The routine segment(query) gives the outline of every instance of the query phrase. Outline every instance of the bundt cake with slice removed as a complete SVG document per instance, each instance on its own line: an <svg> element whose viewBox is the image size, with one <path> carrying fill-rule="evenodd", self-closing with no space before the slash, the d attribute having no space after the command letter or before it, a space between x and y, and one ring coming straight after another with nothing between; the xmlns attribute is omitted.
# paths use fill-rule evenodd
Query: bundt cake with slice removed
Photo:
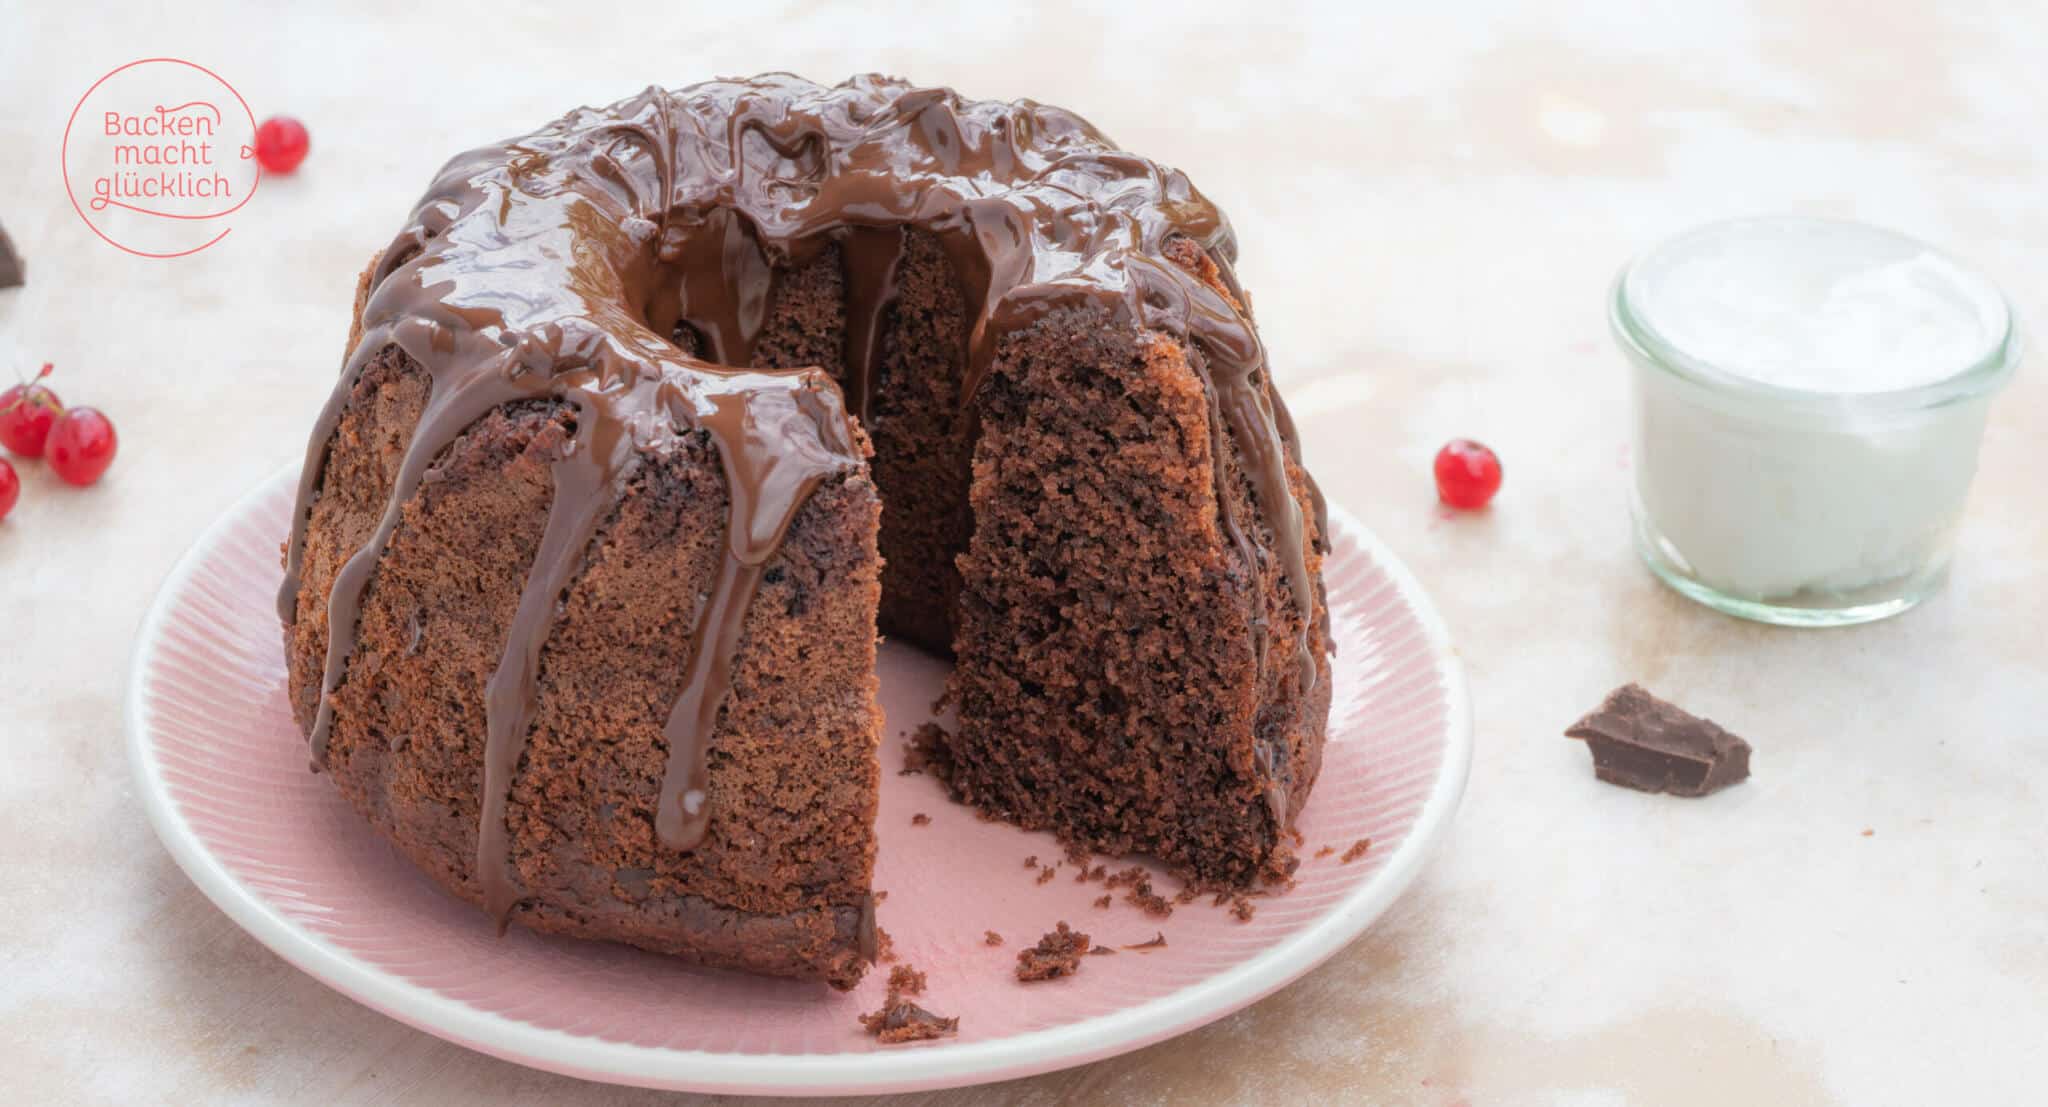
<svg viewBox="0 0 2048 1107"><path fill-rule="evenodd" d="M1152 855L1201 886L1243 888L1290 870L1289 829L1318 773L1330 692L1319 507L1232 266L1236 248L1226 220L1180 173L1120 150L1075 114L1031 102L979 102L873 75L828 87L777 75L645 93L454 159L359 283L349 357L307 448L280 597L292 704L316 763L370 823L432 878L499 919L745 969L853 985L874 957L873 867L880 725L874 665L877 629L955 659L947 695L958 717L926 754L961 801L1097 851Z"/></svg>

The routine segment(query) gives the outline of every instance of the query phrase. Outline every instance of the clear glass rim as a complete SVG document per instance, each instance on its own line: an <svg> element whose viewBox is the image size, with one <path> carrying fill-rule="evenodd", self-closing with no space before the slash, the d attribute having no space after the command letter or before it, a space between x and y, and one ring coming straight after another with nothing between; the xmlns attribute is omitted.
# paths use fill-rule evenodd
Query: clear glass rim
<svg viewBox="0 0 2048 1107"><path fill-rule="evenodd" d="M1986 277L1941 250L1904 234L1856 221L1796 215L1769 215L1735 218L1701 225L1664 239L1622 266L1612 284L1608 300L1608 322L1618 344L1638 361L1711 392L1752 399L1796 410L1837 412L1847 409L1862 411L1915 411L1938 407L1994 392L2008 382L2021 357L2021 343L2010 298ZM1723 232L1746 224L1779 223L1791 221L1850 227L1876 232L1910 242L1983 282L1999 299L2004 331L1977 360L1944 378L1903 389L1854 393L1820 392L1759 382L1694 356L1670 342L1635 314L1629 299L1629 277L1643 260L1674 242L1704 234Z"/></svg>

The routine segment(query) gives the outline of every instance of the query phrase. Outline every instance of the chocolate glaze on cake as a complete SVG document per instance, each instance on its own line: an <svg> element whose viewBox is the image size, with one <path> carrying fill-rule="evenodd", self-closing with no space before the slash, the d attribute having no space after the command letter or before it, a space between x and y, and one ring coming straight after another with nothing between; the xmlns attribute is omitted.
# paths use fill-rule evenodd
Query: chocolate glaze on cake
<svg viewBox="0 0 2048 1107"><path fill-rule="evenodd" d="M552 506L483 702L487 719L475 868L486 908L503 922L523 895L509 860L505 810L535 712L542 647L637 450L686 434L710 435L731 502L724 556L693 629L686 679L663 728L668 753L653 826L666 849L692 851L708 826L706 744L724 703L744 615L800 510L821 484L863 472L868 445L859 423L876 410L885 331L920 239L938 244L956 279L966 332L958 353L956 404L970 426L1000 345L1027 330L1070 326L1076 311L1178 341L1206 393L1220 524L1248 571L1266 563L1259 525L1292 593L1293 694L1312 701L1329 636L1314 567L1322 501L1297 465L1293 425L1264 376L1265 355L1231 268L1237 249L1226 219L1178 172L1122 151L1075 114L1031 102L991 103L869 75L827 89L785 74L647 92L605 109L582 109L533 134L453 159L369 274L351 357L309 441L278 605L288 628L300 615L308 528L332 443L364 375L395 351L427 376L426 398L376 527L335 573L325 601L325 655L309 738L316 765L326 762L335 691L347 673L370 578L437 458L490 413L535 400L568 407L573 425L551 468ZM837 256L845 316L839 370L756 368L772 310L829 252ZM1300 807L1270 742L1255 749L1274 828ZM1224 491L1226 458L1237 459L1255 497L1256 519ZM1250 587L1254 629L1281 625L1263 588ZM1252 635L1259 672L1268 670L1265 636ZM1317 518L1302 518L1301 485Z"/></svg>

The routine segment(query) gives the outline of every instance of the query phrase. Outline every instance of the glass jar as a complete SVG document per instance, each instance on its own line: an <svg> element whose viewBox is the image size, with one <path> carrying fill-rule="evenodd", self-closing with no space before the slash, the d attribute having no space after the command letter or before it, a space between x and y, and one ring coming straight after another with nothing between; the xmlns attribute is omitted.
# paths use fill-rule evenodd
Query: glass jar
<svg viewBox="0 0 2048 1107"><path fill-rule="evenodd" d="M1913 239L1880 228L1832 220L1770 216L1713 224L1676 237L1625 266L1613 287L1608 313L1615 338L1633 367L1633 513L1637 548L1654 573L1684 595L1729 614L1782 625L1827 626L1865 622L1902 612L1936 590L1945 575L1992 397L2011 378L2020 349L2007 302L1987 280Z"/></svg>

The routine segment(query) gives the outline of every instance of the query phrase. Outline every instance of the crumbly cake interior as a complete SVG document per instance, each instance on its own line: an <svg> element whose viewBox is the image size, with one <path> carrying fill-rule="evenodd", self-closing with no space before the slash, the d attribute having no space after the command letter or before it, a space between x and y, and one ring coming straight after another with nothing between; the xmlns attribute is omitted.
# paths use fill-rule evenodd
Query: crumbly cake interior
<svg viewBox="0 0 2048 1107"><path fill-rule="evenodd" d="M883 502L881 632L956 658L949 696L960 715L939 753L954 794L1007 819L1108 853L1153 855L1202 885L1243 887L1263 876L1284 876L1292 857L1282 836L1318 771L1328 685L1302 686L1316 672L1284 661L1305 630L1232 439L1214 434L1206 394L1181 342L1128 327L1086 308L1058 312L1005 340L976 402L963 406L957 393L964 326L955 275L934 241L912 233L866 426L874 448L870 469ZM787 368L814 365L839 378L845 320L839 255L833 250L788 277L758 349L759 365ZM1258 565L1236 563L1216 498L1220 470L1235 518L1256 521ZM1183 250L1176 262L1201 270L1206 257ZM1211 453L1220 440L1227 453L1219 470ZM1262 628L1246 612L1268 613Z"/></svg>

